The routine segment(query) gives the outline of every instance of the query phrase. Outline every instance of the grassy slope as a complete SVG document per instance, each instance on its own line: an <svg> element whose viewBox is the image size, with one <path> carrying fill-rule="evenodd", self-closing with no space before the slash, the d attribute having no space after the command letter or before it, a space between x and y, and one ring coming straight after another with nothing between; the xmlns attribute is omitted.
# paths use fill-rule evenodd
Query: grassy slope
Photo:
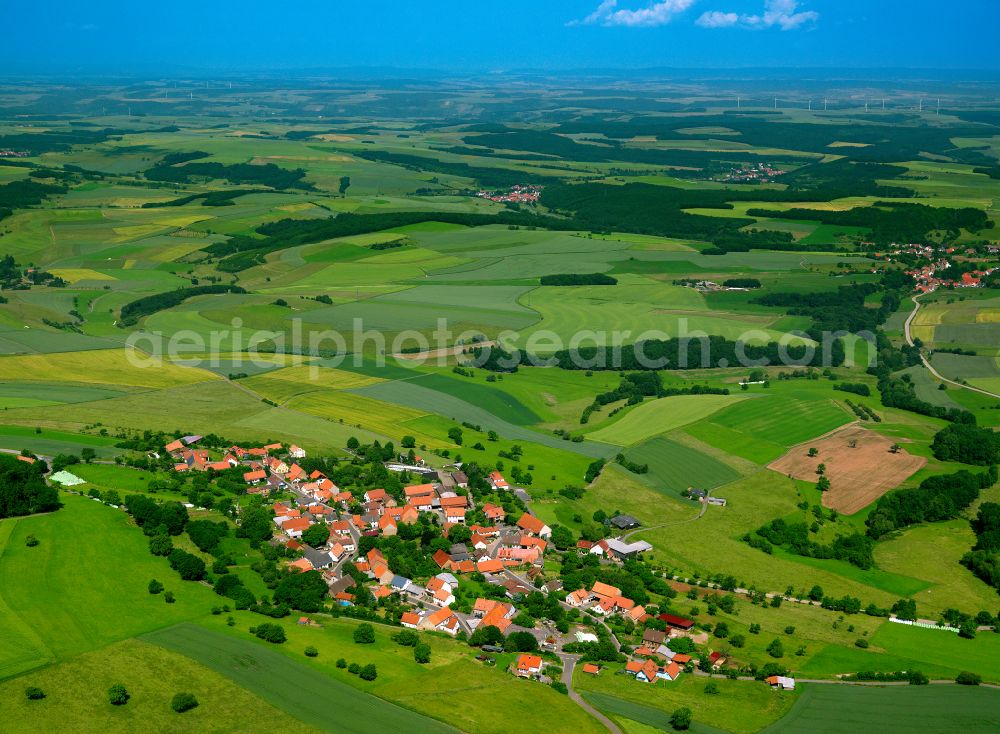
<svg viewBox="0 0 1000 734"><path fill-rule="evenodd" d="M2 521L7 534L0 534L0 614L10 629L19 630L12 646L0 645L0 677L9 676L42 664L67 658L138 634L206 614L218 599L206 586L181 582L164 559L150 555L144 535L130 525L125 513L81 497L64 495L65 508L48 515ZM162 596L150 596L145 588L151 578L157 578L176 593L177 603L165 604ZM24 539L31 533L41 542L34 548L25 547Z"/></svg>
<svg viewBox="0 0 1000 734"><path fill-rule="evenodd" d="M191 658L230 679L285 711L294 711L299 718L323 730L359 734L384 728L434 734L456 731L450 727L401 708L387 705L381 700L316 671L263 644L227 635L194 625L180 625L147 635L144 639Z"/></svg>
<svg viewBox="0 0 1000 734"><path fill-rule="evenodd" d="M34 732L57 729L85 734L124 734L141 730L175 734L185 734L192 731L211 733L311 734L320 730L281 711L225 677L181 655L138 640L127 640L0 684L0 697L4 699L3 729L7 732ZM199 707L182 714L173 713L169 703L174 694L182 691L193 693L199 702ZM126 706L115 707L109 704L106 691L115 682L125 685L131 697ZM28 701L23 692L25 686L39 686L47 695L42 701Z"/></svg>

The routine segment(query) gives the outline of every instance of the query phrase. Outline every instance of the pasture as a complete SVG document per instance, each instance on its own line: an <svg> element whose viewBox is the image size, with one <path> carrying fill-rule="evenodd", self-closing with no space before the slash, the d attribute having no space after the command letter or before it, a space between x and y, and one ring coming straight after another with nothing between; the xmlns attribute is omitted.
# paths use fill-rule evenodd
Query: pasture
<svg viewBox="0 0 1000 734"><path fill-rule="evenodd" d="M16 678L0 682L0 693L5 699L4 714L6 731L35 731L58 728L83 734L126 734L144 729L169 734L185 734L192 731L210 731L273 732L277 734L316 734L323 730L280 710L226 677L182 655L140 640L126 640ZM181 691L194 693L199 703L198 707L179 716L171 709L170 702L174 694ZM124 684L131 698L126 706L113 706L108 703L107 688L116 683ZM24 686L37 686L47 694L42 701L28 701L23 694Z"/></svg>
<svg viewBox="0 0 1000 734"><path fill-rule="evenodd" d="M0 648L0 678L9 677L41 665L62 660L161 627L207 614L217 598L206 586L181 582L165 559L150 555L145 537L129 521L126 514L86 498L63 493L64 508L48 515L6 520L0 523L0 610L6 627L11 633ZM149 595L145 586L155 577L176 593L175 604L165 604L162 596ZM24 545L28 534L36 535L40 544L32 549ZM38 568L44 572L27 574L24 569Z"/></svg>

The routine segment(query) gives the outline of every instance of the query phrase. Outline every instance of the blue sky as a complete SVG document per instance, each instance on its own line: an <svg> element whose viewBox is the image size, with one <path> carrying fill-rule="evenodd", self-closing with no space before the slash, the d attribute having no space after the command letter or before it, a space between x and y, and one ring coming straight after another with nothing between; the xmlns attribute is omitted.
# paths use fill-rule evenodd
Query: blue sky
<svg viewBox="0 0 1000 734"><path fill-rule="evenodd" d="M360 0L293 1L219 0L152 2L129 0L27 2L3 1L0 16L5 31L0 49L0 74L6 71L94 69L143 72L160 67L210 71L278 68L393 67L418 69L471 70L671 67L690 68L778 67L1000 69L1000 51L994 37L1000 21L1000 4L994 0L776 0Z"/></svg>

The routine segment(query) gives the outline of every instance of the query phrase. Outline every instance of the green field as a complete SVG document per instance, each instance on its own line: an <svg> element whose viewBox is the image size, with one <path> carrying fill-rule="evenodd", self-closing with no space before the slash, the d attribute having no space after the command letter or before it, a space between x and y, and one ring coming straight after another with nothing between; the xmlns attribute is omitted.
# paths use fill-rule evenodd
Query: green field
<svg viewBox="0 0 1000 734"><path fill-rule="evenodd" d="M705 395L680 395L643 403L630 411L611 425L603 427L588 434L589 439L625 446L634 444L661 433L665 433L697 421L713 414L740 400L741 396Z"/></svg>
<svg viewBox="0 0 1000 734"><path fill-rule="evenodd" d="M650 473L641 476L658 489L674 493L682 491L691 487L711 489L740 478L740 473L728 465L710 456L665 437L657 437L629 448L625 453L627 459L638 464L648 464Z"/></svg>
<svg viewBox="0 0 1000 734"><path fill-rule="evenodd" d="M837 734L848 731L873 734L920 731L961 731L983 733L995 731L1000 724L1000 694L995 690L957 686L935 686L920 688L910 686L874 687L819 685L804 685L798 701L786 717L763 731L769 734L801 733L818 734Z"/></svg>
<svg viewBox="0 0 1000 734"><path fill-rule="evenodd" d="M237 684L310 725L326 731L367 732L380 727L431 734L457 731L452 728L404 709L390 705L370 695L362 693L260 644L237 639L193 625L181 625L143 636L145 640L186 656L228 678Z"/></svg>

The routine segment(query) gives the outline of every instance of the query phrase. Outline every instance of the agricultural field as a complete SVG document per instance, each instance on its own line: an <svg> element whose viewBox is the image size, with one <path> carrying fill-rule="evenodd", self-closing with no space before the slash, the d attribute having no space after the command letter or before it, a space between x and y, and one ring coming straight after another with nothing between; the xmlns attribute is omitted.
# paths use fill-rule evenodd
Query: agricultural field
<svg viewBox="0 0 1000 734"><path fill-rule="evenodd" d="M889 490L899 486L926 464L926 458L911 455L901 448L894 452L892 448L900 446L889 439L857 426L851 426L809 443L809 448L801 444L780 459L768 465L769 469L806 481L816 481L819 477L819 466L823 465L823 474L830 482L830 489L823 494L823 505L846 515L851 515L868 506Z"/></svg>
<svg viewBox="0 0 1000 734"><path fill-rule="evenodd" d="M949 731L958 730L986 734L1000 725L1000 698L995 690L954 686L933 687L922 690L907 686L897 687L874 687L806 685L795 705L785 717L763 731L767 734L794 734L800 732L836 732L849 730L863 733L872 732Z"/></svg>

